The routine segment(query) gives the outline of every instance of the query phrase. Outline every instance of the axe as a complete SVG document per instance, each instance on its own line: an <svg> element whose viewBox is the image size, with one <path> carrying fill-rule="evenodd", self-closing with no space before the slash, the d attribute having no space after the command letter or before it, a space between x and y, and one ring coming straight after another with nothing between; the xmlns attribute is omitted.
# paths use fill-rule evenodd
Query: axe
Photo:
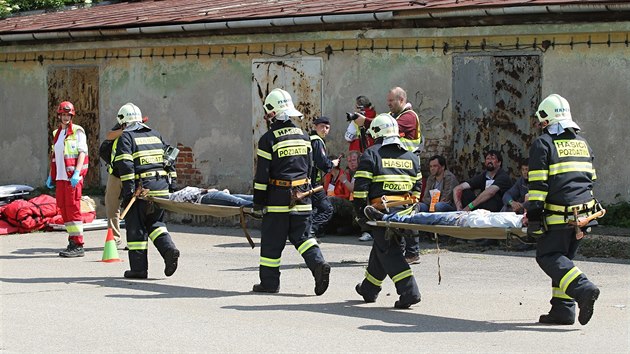
<svg viewBox="0 0 630 354"><path fill-rule="evenodd" d="M146 196L148 194L149 190L147 189L143 189L141 185L140 184L134 193L133 196L130 201L127 205L124 210L120 215L120 219L124 219L124 218L138 197L142 195L142 196Z"/></svg>
<svg viewBox="0 0 630 354"><path fill-rule="evenodd" d="M576 233L576 239L580 239L584 237L584 232L580 229L584 227L590 222L595 219L603 217L606 213L606 209L602 209L595 213L587 217L578 218L578 208L573 208L574 220L569 220L568 223L570 225L574 225Z"/></svg>
<svg viewBox="0 0 630 354"><path fill-rule="evenodd" d="M322 191L323 191L323 186L321 185L305 192L299 192L295 189L293 190L291 194L291 198L289 206L290 208L294 207L296 203L304 198L309 196L317 192Z"/></svg>

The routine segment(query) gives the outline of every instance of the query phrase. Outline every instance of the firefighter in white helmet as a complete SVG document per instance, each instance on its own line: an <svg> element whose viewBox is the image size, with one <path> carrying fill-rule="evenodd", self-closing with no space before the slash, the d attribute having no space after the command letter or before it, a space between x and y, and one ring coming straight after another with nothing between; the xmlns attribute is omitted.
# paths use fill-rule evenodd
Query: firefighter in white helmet
<svg viewBox="0 0 630 354"><path fill-rule="evenodd" d="M353 196L358 215L364 214L369 220L381 220L385 210L381 200L384 196L390 201L409 201L407 208L413 204L413 200L420 197L422 176L420 170L420 162L417 155L405 149L400 139L397 121L390 115L385 113L377 116L372 122L368 131L375 140L375 144L366 150L361 157L356 173ZM389 228L376 227L373 231L373 244L364 280L354 288L362 296L365 302L374 302L382 288L383 282L388 275L395 284L399 299L393 304L397 308L407 308L421 301L421 295L411 269L404 257L400 242L399 236L391 234ZM406 207L395 207L387 212L401 212Z"/></svg>
<svg viewBox="0 0 630 354"><path fill-rule="evenodd" d="M543 134L534 141L529 151L529 204L527 210L528 234L537 239L537 249L536 260L541 269L551 278L552 294L550 302L551 310L539 318L539 323L567 325L573 324L575 320L575 301L580 308L578 320L584 326L592 317L594 304L601 291L575 265L572 260L576 254L580 241L576 228L568 221L594 214L601 207L593 197L593 181L597 178L593 164L593 152L585 139L578 134L580 127L573 121L568 101L559 95L551 94L541 102L535 114L539 125L543 130Z"/></svg>
<svg viewBox="0 0 630 354"><path fill-rule="evenodd" d="M158 197L168 197L169 193L171 176L164 163L164 151L167 146L158 132L144 124L140 109L132 103L127 103L120 108L117 116L118 122L123 128L123 134L114 141L113 167L119 171L122 184L122 205L123 209L130 203L135 192L140 187L149 190L148 195ZM130 269L124 273L124 278L133 278L146 279L148 275L148 238L152 241L164 260L165 264L164 274L169 277L176 271L180 252L176 247L163 221L163 210L155 204L151 204L145 200L137 198L125 216L126 230Z"/></svg>
<svg viewBox="0 0 630 354"><path fill-rule="evenodd" d="M253 286L253 292L278 293L280 286L280 271L281 257L287 238L302 256L315 279L315 295L321 295L327 290L329 282L330 266L325 260L315 239L308 236L312 206L310 196L297 201L294 196L298 192L308 192L311 188L309 177L312 163L311 143L308 135L293 123L290 118L302 118L303 114L296 110L289 92L276 88L269 93L264 102L265 118L270 124L270 130L261 137L258 143L256 171L254 179L254 208L263 211L261 234L261 246L259 270L260 283Z"/></svg>

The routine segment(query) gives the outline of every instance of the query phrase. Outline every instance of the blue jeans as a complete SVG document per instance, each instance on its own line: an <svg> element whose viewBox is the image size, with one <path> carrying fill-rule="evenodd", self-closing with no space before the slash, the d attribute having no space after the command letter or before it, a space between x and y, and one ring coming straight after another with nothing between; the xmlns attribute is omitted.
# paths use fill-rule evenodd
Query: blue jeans
<svg viewBox="0 0 630 354"><path fill-rule="evenodd" d="M234 206L253 207L253 195L239 194L229 194L222 191L211 191L204 195L201 199L200 204L207 204L227 206Z"/></svg>
<svg viewBox="0 0 630 354"><path fill-rule="evenodd" d="M456 211L456 208L449 203L442 202L438 202L435 206L435 212L445 212ZM419 212L429 212L429 205L428 205L424 203L417 203L417 208Z"/></svg>

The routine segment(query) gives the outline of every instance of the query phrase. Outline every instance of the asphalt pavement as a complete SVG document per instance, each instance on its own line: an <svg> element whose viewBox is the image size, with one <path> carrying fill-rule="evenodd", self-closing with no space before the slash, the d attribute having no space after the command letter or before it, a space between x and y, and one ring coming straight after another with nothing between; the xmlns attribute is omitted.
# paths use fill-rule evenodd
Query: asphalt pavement
<svg viewBox="0 0 630 354"><path fill-rule="evenodd" d="M258 282L259 230L250 230L258 247L251 249L239 228L219 228L168 225L181 254L178 271L170 278L163 275L164 264L153 245L149 253L149 280L128 280L121 277L129 265L125 251L118 251L122 262L101 263L106 230L86 231L86 257L67 260L56 256L67 244L65 231L8 235L0 238L1 351L6 353L41 352L87 353L108 352L172 353L177 352L290 352L345 353L349 352L448 353L546 353L630 353L630 263L620 259L577 259L577 266L602 289L593 318L587 325L551 326L536 324L538 316L549 311L550 281L536 264L533 251L511 252L496 250L474 253L435 251L435 244L425 243L420 264L411 266L422 291L422 301L406 311L392 308L397 296L391 280L385 279L383 290L375 303L364 304L353 288L363 277L371 245L348 236L329 236L322 239L321 248L332 268L330 288L323 296L315 296L313 278L296 250L288 243L282 257L280 294L258 294L250 292L252 285Z"/></svg>

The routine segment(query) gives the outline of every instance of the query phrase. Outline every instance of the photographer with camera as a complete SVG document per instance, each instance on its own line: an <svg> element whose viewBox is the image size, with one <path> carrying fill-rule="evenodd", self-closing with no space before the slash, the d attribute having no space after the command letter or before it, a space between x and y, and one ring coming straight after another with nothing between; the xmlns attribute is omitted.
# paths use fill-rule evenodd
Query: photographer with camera
<svg viewBox="0 0 630 354"><path fill-rule="evenodd" d="M366 132L369 127L371 122L376 115L376 112L370 100L365 96L357 96L355 106L356 112L346 112L346 119L349 123L344 138L350 143L349 147L349 151L358 151L362 153L364 150L373 145L374 141Z"/></svg>

